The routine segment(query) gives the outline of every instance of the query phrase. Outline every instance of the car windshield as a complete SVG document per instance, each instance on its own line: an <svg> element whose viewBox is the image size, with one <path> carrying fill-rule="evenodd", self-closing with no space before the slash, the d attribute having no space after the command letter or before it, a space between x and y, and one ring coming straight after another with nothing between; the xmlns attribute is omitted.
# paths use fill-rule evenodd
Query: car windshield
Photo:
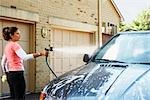
<svg viewBox="0 0 150 100"><path fill-rule="evenodd" d="M137 34L133 33L125 33L123 34L119 34L117 35L104 46L98 51L94 58L94 61L102 61L102 60L116 61L130 63L139 63L150 64L150 34L146 33Z"/></svg>

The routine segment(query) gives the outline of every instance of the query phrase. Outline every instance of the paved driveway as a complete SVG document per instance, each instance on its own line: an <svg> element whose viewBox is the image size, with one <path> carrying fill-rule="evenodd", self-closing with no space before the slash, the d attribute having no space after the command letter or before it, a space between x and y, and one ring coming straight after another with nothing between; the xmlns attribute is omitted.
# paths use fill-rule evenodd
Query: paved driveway
<svg viewBox="0 0 150 100"><path fill-rule="evenodd" d="M25 100L39 100L40 93L31 93L33 94L28 94L25 96ZM8 98L2 98L4 99L0 99L1 100L12 100Z"/></svg>

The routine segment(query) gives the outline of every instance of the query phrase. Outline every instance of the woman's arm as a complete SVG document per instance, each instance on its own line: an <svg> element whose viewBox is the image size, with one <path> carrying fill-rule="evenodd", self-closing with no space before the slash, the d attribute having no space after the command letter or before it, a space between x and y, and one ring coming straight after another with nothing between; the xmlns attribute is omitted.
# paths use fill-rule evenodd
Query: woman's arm
<svg viewBox="0 0 150 100"><path fill-rule="evenodd" d="M7 70L6 66L7 64L6 65L7 60L6 55L5 57L5 53L2 57L1 64L3 73L4 72L8 71Z"/></svg>
<svg viewBox="0 0 150 100"><path fill-rule="evenodd" d="M37 57L42 56L45 54L41 52L34 53L32 54L28 54L21 48L17 50L16 53L18 56L24 60L32 59Z"/></svg>

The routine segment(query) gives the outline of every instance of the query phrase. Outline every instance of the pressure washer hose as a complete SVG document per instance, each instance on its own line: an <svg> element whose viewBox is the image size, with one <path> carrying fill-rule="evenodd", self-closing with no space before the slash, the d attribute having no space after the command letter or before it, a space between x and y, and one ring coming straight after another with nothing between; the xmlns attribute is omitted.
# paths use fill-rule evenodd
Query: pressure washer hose
<svg viewBox="0 0 150 100"><path fill-rule="evenodd" d="M45 59L46 61L46 63L48 67L55 77L57 78L57 76L53 70L51 68L49 63L48 62L48 54ZM45 50L46 50L46 49L45 48Z"/></svg>

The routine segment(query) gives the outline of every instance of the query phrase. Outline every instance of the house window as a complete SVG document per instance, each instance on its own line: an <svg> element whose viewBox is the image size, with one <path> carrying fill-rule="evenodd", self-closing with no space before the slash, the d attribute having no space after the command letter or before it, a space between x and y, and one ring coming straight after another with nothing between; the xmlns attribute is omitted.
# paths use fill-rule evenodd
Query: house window
<svg viewBox="0 0 150 100"><path fill-rule="evenodd" d="M102 24L102 33L106 33L106 23L104 21Z"/></svg>
<svg viewBox="0 0 150 100"><path fill-rule="evenodd" d="M118 33L117 32L117 26L115 24L114 29L114 34Z"/></svg>
<svg viewBox="0 0 150 100"><path fill-rule="evenodd" d="M108 23L108 34L109 34L113 35L117 33L117 26L111 23Z"/></svg>

